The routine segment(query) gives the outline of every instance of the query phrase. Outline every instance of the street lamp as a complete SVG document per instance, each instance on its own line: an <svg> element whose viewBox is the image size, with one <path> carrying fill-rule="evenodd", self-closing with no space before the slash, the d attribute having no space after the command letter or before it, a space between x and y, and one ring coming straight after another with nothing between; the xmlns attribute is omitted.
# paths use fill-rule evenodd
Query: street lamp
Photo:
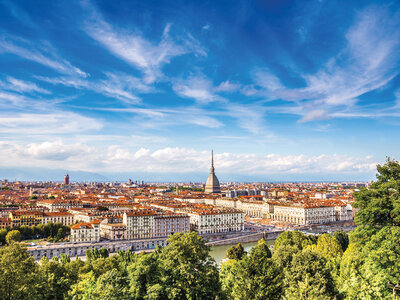
<svg viewBox="0 0 400 300"><path fill-rule="evenodd" d="M400 290L400 285L399 283L395 284L394 284L389 281L388 284L388 288L391 288L393 291L393 299L396 300L396 291Z"/></svg>

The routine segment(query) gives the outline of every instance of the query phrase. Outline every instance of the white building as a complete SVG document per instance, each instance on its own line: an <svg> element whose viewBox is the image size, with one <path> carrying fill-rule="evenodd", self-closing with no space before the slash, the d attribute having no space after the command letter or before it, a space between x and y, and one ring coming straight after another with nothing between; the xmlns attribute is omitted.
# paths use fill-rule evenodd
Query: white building
<svg viewBox="0 0 400 300"><path fill-rule="evenodd" d="M123 222L126 226L126 239L137 239L152 238L154 235L155 222L154 219L156 215L156 212L152 210L147 210L144 209L135 211L127 212L123 213Z"/></svg>
<svg viewBox="0 0 400 300"><path fill-rule="evenodd" d="M70 214L72 213L64 212L45 212L43 213L42 222L43 224L52 223L60 223L67 226L72 225L74 222L74 215Z"/></svg>
<svg viewBox="0 0 400 300"><path fill-rule="evenodd" d="M126 239L126 225L122 223L103 223L103 221L100 225L100 237L108 240L122 240Z"/></svg>
<svg viewBox="0 0 400 300"><path fill-rule="evenodd" d="M271 219L294 224L306 225L313 224L320 224L332 222L336 221L335 206L322 206L294 205L274 205L273 212L270 216Z"/></svg>
<svg viewBox="0 0 400 300"><path fill-rule="evenodd" d="M37 202L37 206L40 206L48 208L50 212L68 210L72 208L82 208L83 204L79 202L70 200L43 200Z"/></svg>
<svg viewBox="0 0 400 300"><path fill-rule="evenodd" d="M188 210L184 211L190 216L191 229L201 234L209 234L227 232L240 231L244 230L244 216L245 214L237 210L231 209L217 209L213 210Z"/></svg>
<svg viewBox="0 0 400 300"><path fill-rule="evenodd" d="M100 239L100 222L96 220L89 223L79 223L71 227L71 231L70 240L72 242L78 243L85 242L98 242Z"/></svg>

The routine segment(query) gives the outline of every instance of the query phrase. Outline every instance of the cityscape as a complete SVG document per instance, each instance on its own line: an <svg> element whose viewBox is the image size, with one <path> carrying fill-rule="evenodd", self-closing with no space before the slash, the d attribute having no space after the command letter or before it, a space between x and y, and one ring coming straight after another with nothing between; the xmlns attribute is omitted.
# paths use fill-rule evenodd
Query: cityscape
<svg viewBox="0 0 400 300"><path fill-rule="evenodd" d="M400 299L400 1L288 0L185 1L91 0L54 1L43 0L0 0L0 300L349 300Z"/></svg>
<svg viewBox="0 0 400 300"><path fill-rule="evenodd" d="M220 184L215 172L214 158L212 154L211 159L210 173L205 183L189 184L154 183L149 184L139 180L125 182L89 183L70 182L69 174L65 175L63 182L14 182L2 181L0 228L28 227L51 223L58 223L70 227L70 234L64 237L57 243L51 244L46 241L26 242L28 252L38 259L66 254L72 257L85 255L87 250L106 248L111 254L121 250L143 250L154 249L158 245L164 246L169 235L176 233L194 231L203 236L214 245L234 244L241 241L248 242L257 241L261 238L273 239L284 230L296 228L310 234L340 230L349 231L355 227L353 219L357 209L353 207L353 193L363 187L368 187L368 183L241 183L232 183Z"/></svg>

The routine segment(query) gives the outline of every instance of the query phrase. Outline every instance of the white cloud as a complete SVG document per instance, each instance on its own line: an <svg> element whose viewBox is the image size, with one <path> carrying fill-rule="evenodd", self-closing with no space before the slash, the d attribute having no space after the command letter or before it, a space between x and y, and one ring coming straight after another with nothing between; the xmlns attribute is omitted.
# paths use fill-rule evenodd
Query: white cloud
<svg viewBox="0 0 400 300"><path fill-rule="evenodd" d="M173 81L173 88L176 93L180 96L186 98L190 98L195 99L198 103L203 104L207 104L211 102L226 102L226 100L214 92L215 89L211 80L202 75L198 75L196 76L191 76L185 79L177 79Z"/></svg>
<svg viewBox="0 0 400 300"><path fill-rule="evenodd" d="M241 104L231 104L226 107L225 114L235 119L239 127L243 128L249 131L250 133L255 134L267 133L265 128L264 121L265 109L261 106L254 104L243 105Z"/></svg>
<svg viewBox="0 0 400 300"><path fill-rule="evenodd" d="M49 91L38 86L34 83L27 81L20 80L9 76L7 76L5 81L0 81L0 87L6 90L13 91L21 93L30 92L35 92L45 94L50 94L50 92Z"/></svg>
<svg viewBox="0 0 400 300"><path fill-rule="evenodd" d="M273 74L272 74L270 70L262 69L256 69L254 72L253 76L257 85L264 88L268 91L273 91L278 90L284 88L279 78Z"/></svg>
<svg viewBox="0 0 400 300"><path fill-rule="evenodd" d="M330 119L331 117L329 114L329 112L325 110L311 110L313 111L309 111L300 121L302 123L315 120L323 120Z"/></svg>
<svg viewBox="0 0 400 300"><path fill-rule="evenodd" d="M142 101L136 94L143 93L148 93L154 90L151 86L144 83L141 79L124 73L105 72L106 79L95 80L81 79L83 78L68 76L70 77L62 77L52 78L40 76L36 76L37 79L56 85L59 84L70 87L89 90L106 96L112 98L120 100L127 103L134 104L140 103Z"/></svg>
<svg viewBox="0 0 400 300"><path fill-rule="evenodd" d="M53 142L33 143L25 145L21 143L9 142L0 142L0 156L9 158L1 162L1 166L35 166L64 168L71 170L79 170L99 172L139 172L172 173L203 172L207 174L210 162L210 152L184 148L163 148L153 151L145 148L133 149L124 148L115 145L99 149L81 143L67 144L60 141ZM372 174L376 167L376 163L371 156L363 157L354 157L343 155L319 155L315 156L301 155L288 155L268 154L264 155L248 154L216 153L215 158L216 172L240 175L295 174Z"/></svg>
<svg viewBox="0 0 400 300"><path fill-rule="evenodd" d="M100 130L103 125L97 120L74 113L63 111L54 111L50 113L13 113L15 114L6 113L8 114L0 113L0 133L27 135L38 135L59 134L76 133L94 130Z"/></svg>
<svg viewBox="0 0 400 300"><path fill-rule="evenodd" d="M221 82L220 85L219 85L216 87L214 89L215 92L234 92L240 89L241 85L236 83L233 83L228 80Z"/></svg>
<svg viewBox="0 0 400 300"><path fill-rule="evenodd" d="M190 35L179 44L170 36L171 24L166 25L162 36L159 42L152 42L146 39L137 31L130 31L123 29L115 28L102 19L98 12L86 1L85 6L90 9L91 15L85 27L86 33L105 47L115 55L142 71L145 75L145 83L151 83L163 77L161 68L164 64L168 64L172 58L189 53L205 56L206 54L197 41Z"/></svg>
<svg viewBox="0 0 400 300"><path fill-rule="evenodd" d="M224 126L224 124L212 116L210 111L198 108L184 107L179 107L168 109L138 108L130 107L132 108L88 108L96 110L116 112L131 113L135 115L134 120L135 126L138 128L142 128L163 129L168 126L183 125L191 124L209 128L218 128Z"/></svg>
<svg viewBox="0 0 400 300"><path fill-rule="evenodd" d="M75 75L83 77L87 77L89 75L76 67L66 60L59 57L55 49L49 44L45 42L39 47L32 43L24 40L11 37L6 37L2 36L4 37L0 37L0 52L7 52L21 57L27 60L33 61L40 64L44 65L57 71L63 74Z"/></svg>
<svg viewBox="0 0 400 300"><path fill-rule="evenodd" d="M68 159L71 157L84 155L90 151L88 146L77 143L73 144L63 144L60 140L54 142L32 143L27 145L25 149L21 150L22 154L32 157L34 159L42 160L59 161L63 161Z"/></svg>
<svg viewBox="0 0 400 300"><path fill-rule="evenodd" d="M280 83L273 78L265 81L273 84L267 88L274 90L272 95L275 99L280 98L284 100L295 101L300 108L294 111L302 116L302 122L325 119L326 116L337 117L347 113L349 109L358 110L358 97L366 93L385 86L389 82L399 73L400 41L400 16L391 12L386 8L372 6L357 13L354 24L348 30L345 36L346 44L340 52L326 63L314 74L303 74L307 87L296 89L281 88ZM257 80L260 85L264 80ZM327 113L322 114L323 110Z"/></svg>

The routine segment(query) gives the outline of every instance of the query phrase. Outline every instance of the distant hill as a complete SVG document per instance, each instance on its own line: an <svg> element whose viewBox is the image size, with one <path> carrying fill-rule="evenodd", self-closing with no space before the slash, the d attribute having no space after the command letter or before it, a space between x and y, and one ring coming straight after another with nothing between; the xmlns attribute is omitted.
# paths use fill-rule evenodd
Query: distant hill
<svg viewBox="0 0 400 300"><path fill-rule="evenodd" d="M0 179L6 179L12 182L14 179L22 181L60 181L60 182L64 180L64 175L68 172L70 176L70 181L110 181L110 179L104 176L97 173L82 171L68 171L64 169L57 169L35 168L8 168L0 167Z"/></svg>

